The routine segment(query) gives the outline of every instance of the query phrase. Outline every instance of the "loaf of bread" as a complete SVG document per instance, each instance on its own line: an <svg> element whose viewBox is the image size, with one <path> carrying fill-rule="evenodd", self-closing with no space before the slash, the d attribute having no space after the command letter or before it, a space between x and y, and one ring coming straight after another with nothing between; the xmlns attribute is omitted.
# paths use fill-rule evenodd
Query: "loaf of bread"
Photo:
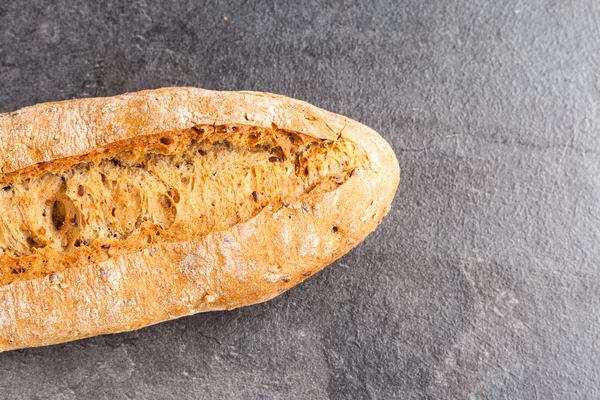
<svg viewBox="0 0 600 400"><path fill-rule="evenodd" d="M294 286L350 250L372 232L389 209L399 181L399 165L391 148L376 132L348 118L328 112L301 101L270 94L250 92L218 92L192 88L164 88L106 98L95 98L40 104L0 116L0 351L59 343L102 334L132 330L198 312L229 309L266 301Z"/></svg>

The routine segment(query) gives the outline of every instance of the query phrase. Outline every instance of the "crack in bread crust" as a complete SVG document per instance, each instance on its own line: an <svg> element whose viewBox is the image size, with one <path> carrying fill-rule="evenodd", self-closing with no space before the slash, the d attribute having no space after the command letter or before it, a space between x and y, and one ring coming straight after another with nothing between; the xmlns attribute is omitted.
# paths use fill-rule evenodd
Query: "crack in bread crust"
<svg viewBox="0 0 600 400"><path fill-rule="evenodd" d="M115 143L82 156L42 163L4 176L0 186L0 285L50 275L73 266L101 261L139 250L160 241L177 241L227 229L252 218L268 205L286 202L306 195L331 191L346 181L354 169L367 163L365 152L348 139L322 140L273 128L269 129L250 126L198 126L190 129Z"/></svg>

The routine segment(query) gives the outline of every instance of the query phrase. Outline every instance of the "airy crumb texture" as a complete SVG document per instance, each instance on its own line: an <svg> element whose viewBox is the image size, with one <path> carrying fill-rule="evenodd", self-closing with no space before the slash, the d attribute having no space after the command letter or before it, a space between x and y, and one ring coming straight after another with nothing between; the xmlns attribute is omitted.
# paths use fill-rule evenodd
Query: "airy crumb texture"
<svg viewBox="0 0 600 400"><path fill-rule="evenodd" d="M305 194L331 191L345 182L355 169L368 163L366 154L349 139L324 140L280 130L246 126L199 126L185 131L149 136L142 146L122 142L83 157L58 160L7 175L0 184L0 285L53 274L71 266L81 265L83 261L96 262L140 249L161 241L177 241L185 231L189 237L202 236L212 232L226 230L239 223L249 220L269 204L278 204Z"/></svg>

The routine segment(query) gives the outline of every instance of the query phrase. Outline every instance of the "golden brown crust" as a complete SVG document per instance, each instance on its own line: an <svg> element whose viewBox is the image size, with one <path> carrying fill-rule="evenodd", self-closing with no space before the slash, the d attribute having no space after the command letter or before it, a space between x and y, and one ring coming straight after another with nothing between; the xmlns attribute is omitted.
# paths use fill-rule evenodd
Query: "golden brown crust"
<svg viewBox="0 0 600 400"><path fill-rule="evenodd" d="M306 194L281 205L270 204L256 216L227 230L180 241L156 243L134 254L125 254L104 261L69 269L43 278L16 282L0 287L0 351L58 343L96 335L135 329L197 312L234 308L268 300L295 285L347 252L372 232L388 210L399 180L398 163L389 145L375 132L359 123L299 101L276 95L248 92L215 92L192 88L168 88L99 99L88 99L38 105L0 116L0 166L6 175L38 163L87 154L117 141L189 128L200 125L248 125L269 128L273 127L322 139L335 140L341 136L358 144L366 153L369 161L338 188L326 193Z"/></svg>
<svg viewBox="0 0 600 400"><path fill-rule="evenodd" d="M105 98L92 98L39 104L0 116L0 173L9 173L37 163L85 154L112 143L142 135L152 135L187 129L199 125L249 125L267 128L274 126L284 130L301 133L321 139L334 139L346 122L344 118L325 118L327 113L306 103L281 96L248 92L219 92L193 88L164 88Z"/></svg>

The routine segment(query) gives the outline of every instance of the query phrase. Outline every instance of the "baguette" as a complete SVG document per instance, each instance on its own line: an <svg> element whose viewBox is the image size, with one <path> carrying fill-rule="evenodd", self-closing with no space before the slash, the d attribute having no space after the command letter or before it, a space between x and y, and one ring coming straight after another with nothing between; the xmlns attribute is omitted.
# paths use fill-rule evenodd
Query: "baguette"
<svg viewBox="0 0 600 400"><path fill-rule="evenodd" d="M388 211L399 182L399 163L387 142L373 130L350 119L283 96L252 92L220 92L191 88L164 88L106 98L94 98L39 104L0 116L0 351L53 344L99 335L138 329L156 323L204 311L227 310L269 300L297 284L349 251L373 231Z"/></svg>

